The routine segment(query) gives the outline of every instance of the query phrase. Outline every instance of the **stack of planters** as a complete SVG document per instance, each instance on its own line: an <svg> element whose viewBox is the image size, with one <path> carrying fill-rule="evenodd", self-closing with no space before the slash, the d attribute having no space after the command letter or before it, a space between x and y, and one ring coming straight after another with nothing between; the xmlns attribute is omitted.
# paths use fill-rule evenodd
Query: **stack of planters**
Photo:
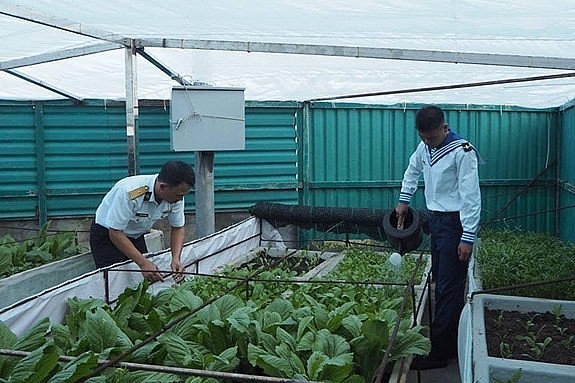
<svg viewBox="0 0 575 383"><path fill-rule="evenodd" d="M575 374L575 246L564 244L559 240L546 234L490 230L482 232L479 246L469 274L470 301L460 321L460 349L467 342L467 355L460 355L460 368L463 379L479 383L496 382L541 382L554 383L570 381Z"/></svg>
<svg viewBox="0 0 575 383"><path fill-rule="evenodd" d="M422 334L422 327L413 322L413 299L422 299L404 292L412 290L396 283L413 278L426 279L429 267L428 258L406 254L401 269L391 268L387 260L390 255L360 248L347 251L329 271L321 274L302 268L298 275L293 264L275 261L236 268L225 266L220 274L213 276L196 276L155 295L149 294L147 282L126 290L112 307L99 299L70 299L65 324L40 321L26 334L18 338L8 328L0 326L0 348L27 351L27 357L0 356L0 378L10 382L31 381L72 382L89 375L97 366L98 360L113 359L121 354L123 362L168 367L162 371L132 371L126 368L107 369L85 382L200 382L237 381L240 377L220 376L218 381L213 373L238 373L251 382L263 376L309 381L350 382L372 382L383 359L387 359L387 380L395 362L414 354L428 354L430 343ZM304 263L311 267L321 267L321 261L312 253ZM201 376L190 376L175 368L202 370ZM72 360L65 364L57 361L60 355L73 356ZM314 283L301 275L315 275ZM258 259L265 260L265 254L260 254Z"/></svg>

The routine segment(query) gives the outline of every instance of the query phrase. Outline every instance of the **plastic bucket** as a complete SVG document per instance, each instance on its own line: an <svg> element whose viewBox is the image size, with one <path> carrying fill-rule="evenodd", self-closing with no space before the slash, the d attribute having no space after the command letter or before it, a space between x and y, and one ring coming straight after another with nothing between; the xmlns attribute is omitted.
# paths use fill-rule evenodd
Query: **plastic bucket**
<svg viewBox="0 0 575 383"><path fill-rule="evenodd" d="M423 241L423 234L419 212L409 207L404 222L404 230L397 230L397 221L398 221L395 209L388 210L385 215L383 221L383 229L388 240L393 247L401 254L403 254L417 249Z"/></svg>

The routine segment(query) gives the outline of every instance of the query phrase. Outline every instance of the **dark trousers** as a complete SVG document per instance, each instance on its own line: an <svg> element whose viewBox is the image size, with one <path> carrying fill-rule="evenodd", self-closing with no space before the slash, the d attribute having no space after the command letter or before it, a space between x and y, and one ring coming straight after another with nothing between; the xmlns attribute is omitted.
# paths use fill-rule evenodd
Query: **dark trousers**
<svg viewBox="0 0 575 383"><path fill-rule="evenodd" d="M90 242L91 252L97 268L102 268L120 262L128 260L128 259L112 242L109 237L109 233L108 229L94 222L93 221L90 230ZM142 235L136 239L129 237L128 238L142 254L147 253L147 249L144 236Z"/></svg>
<svg viewBox="0 0 575 383"><path fill-rule="evenodd" d="M468 262L461 262L458 257L458 251L462 230L458 212L434 214L429 221L430 238L432 258L432 272L435 282L435 311L431 329L432 355L440 359L451 358L457 356L457 342L459 318L465 303L465 285L467 274Z"/></svg>

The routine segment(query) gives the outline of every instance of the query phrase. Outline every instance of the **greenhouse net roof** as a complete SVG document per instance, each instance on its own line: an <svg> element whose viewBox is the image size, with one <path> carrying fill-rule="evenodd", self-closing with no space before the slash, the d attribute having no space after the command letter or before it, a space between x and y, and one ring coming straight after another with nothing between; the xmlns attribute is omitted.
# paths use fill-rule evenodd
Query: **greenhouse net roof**
<svg viewBox="0 0 575 383"><path fill-rule="evenodd" d="M248 1L224 0L211 2L166 0L162 1L107 0L94 2L35 0L0 0L0 37L3 48L0 54L0 99L35 100L69 97L86 98L125 99L125 47L132 45L170 70L164 72L140 55L137 60L137 86L139 99L169 99L171 87L177 84L173 77L215 86L244 87L247 100L292 100L301 101L319 99L386 104L429 102L466 104L513 105L532 107L551 107L563 105L574 98L575 40L575 8L570 0L512 0L508 1L480 0L389 1L367 0L356 2L336 0L311 2L268 0ZM516 81L540 76L559 76L536 81Z"/></svg>

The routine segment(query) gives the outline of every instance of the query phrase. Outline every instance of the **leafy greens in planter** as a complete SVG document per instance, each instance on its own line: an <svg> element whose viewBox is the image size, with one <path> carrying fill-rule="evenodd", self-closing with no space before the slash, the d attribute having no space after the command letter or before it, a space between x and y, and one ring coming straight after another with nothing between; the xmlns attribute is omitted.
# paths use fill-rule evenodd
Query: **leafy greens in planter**
<svg viewBox="0 0 575 383"><path fill-rule="evenodd" d="M57 324L41 323L33 333L17 339L5 328L0 328L3 348L24 349L18 344L29 344L25 350L36 352L35 356L19 360L13 357L0 356L0 379L12 379L23 370L45 375L44 379L58 374L75 377L55 381L72 381L95 367L95 360L111 358L129 350L154 334L162 333L153 340L131 353L125 361L217 371L262 374L286 378L340 382L370 382L390 342L402 298L390 298L386 289L369 286L349 284L336 285L299 283L289 280L293 272L276 269L264 272L259 278L268 278L274 282L249 281L247 290L234 290L182 320L165 332L160 331L173 321L202 306L204 302L227 291L230 283L235 285L238 280L199 276L152 296L147 291L147 283L125 290L113 308L96 299L70 299L66 324ZM403 318L390 355L391 361L413 354L428 354L430 346L419 326L413 327L409 318ZM103 376L92 378L87 382L114 382L121 376L122 381L191 382L210 381L206 379L164 374L107 369ZM64 367L57 362L57 355L69 355L77 358Z"/></svg>
<svg viewBox="0 0 575 383"><path fill-rule="evenodd" d="M7 234L0 238L0 278L6 277L36 267L81 253L82 247L77 244L75 232L61 232L54 234L48 234L50 220L44 224L35 238L20 242L18 242L11 236Z"/></svg>
<svg viewBox="0 0 575 383"><path fill-rule="evenodd" d="M575 246L562 243L559 239L544 233L520 232L514 232L507 230L482 230L480 237L480 245L475 256L478 263L483 289L493 289L541 281L553 281L558 279L575 275ZM544 284L511 290L504 290L499 294L564 300L575 300L575 282L569 282Z"/></svg>
<svg viewBox="0 0 575 383"><path fill-rule="evenodd" d="M409 253L403 256L400 266L396 267L392 266L389 261L390 254L377 252L368 249L356 247L346 251L343 259L329 274L329 279L342 279L348 281L378 281L402 283L415 277L415 281L422 281L424 270L424 264L418 264L418 255Z"/></svg>

